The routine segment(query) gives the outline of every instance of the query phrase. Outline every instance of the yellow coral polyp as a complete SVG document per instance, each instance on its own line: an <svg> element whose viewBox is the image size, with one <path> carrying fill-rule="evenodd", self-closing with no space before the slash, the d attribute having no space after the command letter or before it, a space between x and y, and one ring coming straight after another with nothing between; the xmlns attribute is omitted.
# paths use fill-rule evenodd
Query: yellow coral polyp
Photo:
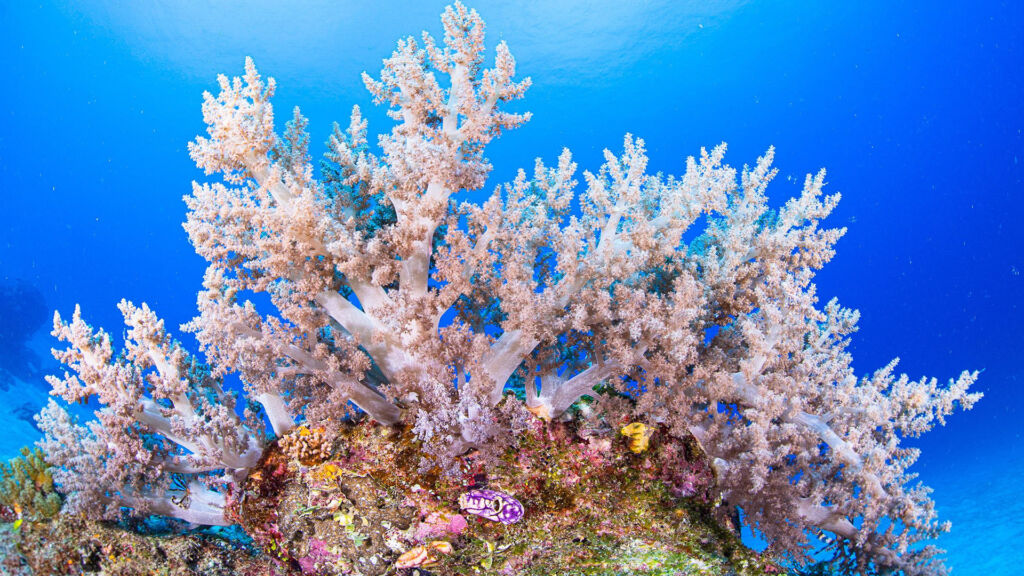
<svg viewBox="0 0 1024 576"><path fill-rule="evenodd" d="M622 427L619 433L628 438L628 446L631 451L638 454L646 451L649 447L650 436L654 433L651 429L641 422L635 422Z"/></svg>
<svg viewBox="0 0 1024 576"><path fill-rule="evenodd" d="M342 475L342 469L336 464L332 463L328 463L315 470L312 474L315 479L319 481L328 481L336 479Z"/></svg>

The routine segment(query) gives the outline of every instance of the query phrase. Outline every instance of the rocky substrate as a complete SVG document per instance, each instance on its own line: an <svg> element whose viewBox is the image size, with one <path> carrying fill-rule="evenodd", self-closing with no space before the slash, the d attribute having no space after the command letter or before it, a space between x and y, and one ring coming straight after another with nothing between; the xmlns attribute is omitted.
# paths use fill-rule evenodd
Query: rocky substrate
<svg viewBox="0 0 1024 576"><path fill-rule="evenodd" d="M265 556L252 546L213 532L191 532L183 534L161 530L158 534L146 527L91 521L69 515L60 515L55 519L21 523L17 530L8 525L0 528L0 574L18 576L96 575L101 576L173 576L184 575L223 576L266 576L273 573Z"/></svg>
<svg viewBox="0 0 1024 576"><path fill-rule="evenodd" d="M235 509L240 523L265 552L302 574L343 575L425 574L582 575L653 574L773 574L779 569L743 546L732 529L734 520L714 498L714 476L697 442L637 426L603 430L581 428L575 423L545 424L537 421L512 451L485 466L470 454L462 459L461 474L421 473L420 451L407 433L365 422L344 429L329 451L286 441L290 455L276 446L266 452L259 468L250 475ZM479 498L506 513L476 509ZM301 428L292 433L296 438L320 438ZM302 454L330 453L329 458L303 459Z"/></svg>
<svg viewBox="0 0 1024 576"><path fill-rule="evenodd" d="M715 498L715 478L697 442L638 425L599 430L572 423L546 424L537 421L521 438L516 448L485 465L474 453L463 456L458 474L440 474L435 468L424 472L419 449L409 433L365 421L345 426L334 439L302 426L269 447L231 502L230 515L246 534L154 531L151 526L93 522L61 514L54 520L26 522L15 531L8 525L0 536L0 573L54 575L66 574L151 575L173 574L422 576L498 574L510 576L778 574L778 566L743 546L734 532L734 520Z"/></svg>

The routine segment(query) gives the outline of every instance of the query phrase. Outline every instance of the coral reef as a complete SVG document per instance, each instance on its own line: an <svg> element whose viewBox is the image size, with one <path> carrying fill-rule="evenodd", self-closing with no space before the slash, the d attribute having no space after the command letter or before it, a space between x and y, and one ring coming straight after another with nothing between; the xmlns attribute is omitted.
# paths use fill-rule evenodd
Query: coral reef
<svg viewBox="0 0 1024 576"><path fill-rule="evenodd" d="M273 445L246 482L236 510L240 522L269 555L302 574L391 574L397 569L418 567L435 574L493 573L509 575L580 574L762 574L776 564L745 549L735 534L721 527L728 508L715 499L714 471L694 440L680 441L663 429L649 436L650 447L641 455L629 450L629 442L609 429L595 430L575 422L544 424L537 421L484 473L472 454L460 459L460 475L416 471L421 448L412 433L366 421L339 427L338 450L328 461L308 466ZM499 494L520 503L525 513L509 521L489 514L475 515L466 508L465 495L475 493ZM688 470L686 493L679 491L675 475Z"/></svg>
<svg viewBox="0 0 1024 576"><path fill-rule="evenodd" d="M745 549L735 533L722 527L728 508L715 498L714 471L694 440L680 441L663 430L651 433L649 449L639 455L629 449L628 441L610 429L595 430L577 422L530 426L517 445L484 473L472 455L460 460L461 473L454 477L417 471L420 448L412 433L364 420L339 426L335 448L325 461L309 465L281 450L283 439L270 445L259 465L253 469L228 513L254 540L202 532L178 534L173 526L152 527L152 522L130 521L126 524L93 521L72 513L38 520L3 535L10 550L0 550L2 565L10 574L59 574L280 575L398 574L404 576L436 574L575 575L764 575L781 571L774 559ZM460 511L462 495L485 490L520 500L526 513L510 524ZM670 471L685 470L691 474L688 493L673 490Z"/></svg>
<svg viewBox="0 0 1024 576"><path fill-rule="evenodd" d="M718 523L735 527L737 518L769 541L769 555L804 563L814 539L826 539L843 571L865 573L940 574L944 568L928 540L944 531L924 488L910 485L916 451L901 444L981 398L968 390L978 375L967 371L947 384L895 374L895 361L865 378L855 376L848 345L859 315L833 301L819 307L813 275L830 259L844 230L821 227L840 197L824 194L825 171L806 176L802 193L774 211L764 192L775 175L772 150L739 172L724 163L724 144L688 159L681 177L649 172L644 140L626 134L620 153L605 150L603 166L581 177L568 149L550 166L539 160L480 204L455 202L455 195L482 188L492 167L483 153L490 142L531 117L512 108L528 87L504 41L496 45L492 67L485 67L484 24L478 14L457 3L443 13L444 38L403 38L377 78L364 73L364 84L397 124L372 147L361 111L353 108L348 129L335 128L318 177L313 174L304 119L297 108L279 137L274 126L274 79L263 79L247 58L243 78L218 77L219 93L203 96L207 133L188 146L195 164L218 179L192 185L185 230L207 268L196 317L184 327L199 340L205 363L174 342L149 307L120 303L128 329L124 352L115 355L110 336L85 324L77 308L70 324L56 315L54 334L69 346L55 355L75 373L49 379L54 393L69 402L99 399L97 419L80 426L54 401L40 415L44 449L70 513L96 518L158 514L206 525L240 524L279 565L309 573L384 573L397 562L413 571L436 564L449 574L501 566L510 575L579 566L580 573L710 570L731 553L694 542L694 517L679 501L707 501ZM240 377L249 401L243 417L221 380L230 373ZM281 440L267 445L264 419Z"/></svg>
<svg viewBox="0 0 1024 576"><path fill-rule="evenodd" d="M78 515L63 514L54 519L27 525L18 531L0 535L0 574L47 576L78 576L84 574L98 574L106 576L285 576L288 572L275 570L257 550L218 536L195 533L183 535L171 533L152 534L111 523L88 520Z"/></svg>

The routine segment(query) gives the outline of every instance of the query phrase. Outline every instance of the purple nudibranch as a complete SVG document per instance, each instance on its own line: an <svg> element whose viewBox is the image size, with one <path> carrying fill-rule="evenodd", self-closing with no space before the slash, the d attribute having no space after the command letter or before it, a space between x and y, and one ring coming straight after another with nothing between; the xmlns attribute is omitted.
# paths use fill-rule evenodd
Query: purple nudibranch
<svg viewBox="0 0 1024 576"><path fill-rule="evenodd" d="M511 524L517 522L523 517L524 509L521 503L513 497L498 491L486 489L468 491L459 497L459 504L461 509L471 514L478 515L493 521L498 521L504 524Z"/></svg>

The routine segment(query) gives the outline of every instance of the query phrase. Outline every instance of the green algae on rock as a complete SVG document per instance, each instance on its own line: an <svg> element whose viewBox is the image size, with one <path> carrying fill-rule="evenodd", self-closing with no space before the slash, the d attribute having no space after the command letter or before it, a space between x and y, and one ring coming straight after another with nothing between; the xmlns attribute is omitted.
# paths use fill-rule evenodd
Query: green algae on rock
<svg viewBox="0 0 1024 576"><path fill-rule="evenodd" d="M21 456L12 459L6 464L0 462L0 521L4 518L14 518L13 522L18 523L25 518L52 518L59 513L61 506L61 499L54 487L51 468L44 458L43 452L39 448L31 449L26 447L21 450Z"/></svg>

